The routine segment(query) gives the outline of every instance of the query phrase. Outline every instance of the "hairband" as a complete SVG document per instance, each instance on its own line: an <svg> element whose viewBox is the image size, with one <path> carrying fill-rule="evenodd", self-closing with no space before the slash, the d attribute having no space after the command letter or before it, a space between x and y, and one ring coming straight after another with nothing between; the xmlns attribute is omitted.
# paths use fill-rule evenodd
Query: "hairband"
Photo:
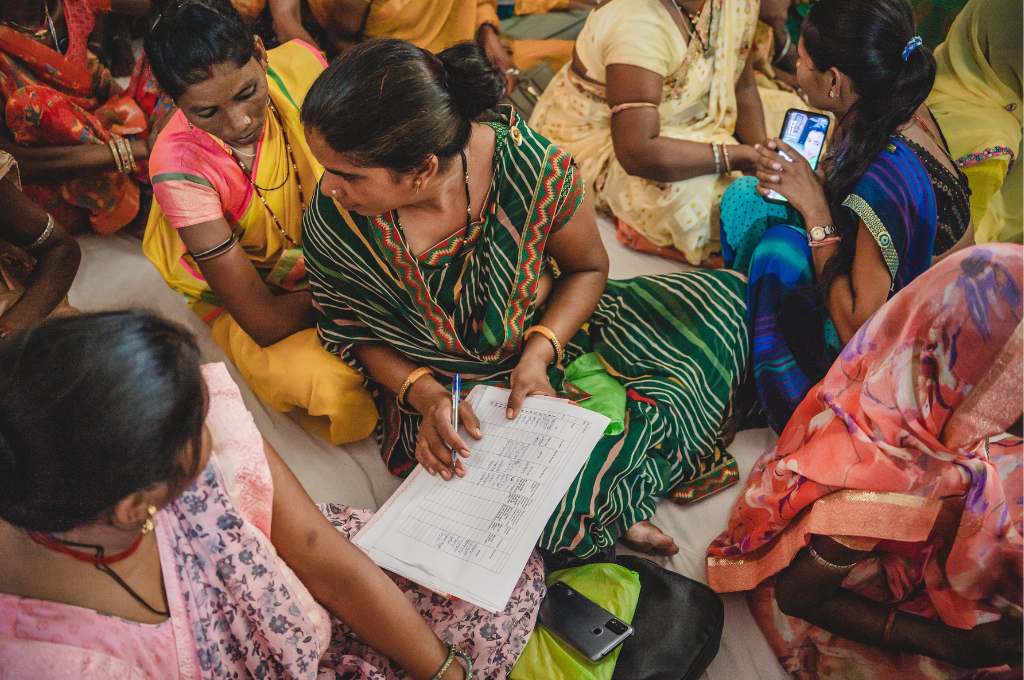
<svg viewBox="0 0 1024 680"><path fill-rule="evenodd" d="M913 36L906 44L902 51L901 55L902 61L907 62L911 54L924 43L921 36Z"/></svg>

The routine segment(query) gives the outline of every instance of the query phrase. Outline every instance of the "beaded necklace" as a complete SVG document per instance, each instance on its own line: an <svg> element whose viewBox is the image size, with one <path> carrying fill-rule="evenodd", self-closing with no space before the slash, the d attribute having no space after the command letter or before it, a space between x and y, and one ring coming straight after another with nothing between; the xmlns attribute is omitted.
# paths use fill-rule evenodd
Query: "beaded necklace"
<svg viewBox="0 0 1024 680"><path fill-rule="evenodd" d="M291 172L295 173L300 205L305 207L305 198L300 176L292 147L289 140L283 120L272 101L268 101L268 106L280 126L285 146L289 159L291 171L287 173L285 177L280 184L274 187L260 187L255 181L251 173L247 171L240 157L242 154L229 145L230 154L248 180L254 191L266 210L270 215L275 226L290 248L298 248L298 245L285 230L281 222L268 203L263 192L275 191L283 187L289 179Z"/></svg>

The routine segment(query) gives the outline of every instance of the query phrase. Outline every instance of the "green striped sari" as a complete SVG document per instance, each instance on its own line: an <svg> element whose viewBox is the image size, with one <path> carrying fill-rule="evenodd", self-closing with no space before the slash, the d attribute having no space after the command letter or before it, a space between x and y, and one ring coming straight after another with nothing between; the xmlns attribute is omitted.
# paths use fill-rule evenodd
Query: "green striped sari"
<svg viewBox="0 0 1024 680"><path fill-rule="evenodd" d="M572 158L526 126L515 114L505 110L503 122L490 123L497 136L494 177L483 219L416 257L411 254L392 216L363 217L353 214L354 226L345 222L332 199L317 191L305 216L303 240L307 267L318 313L318 331L327 350L358 366L348 349L359 343L386 344L418 364L432 367L441 381L460 371L467 392L477 383L505 384L519 357L524 332L543 312L534 303L539 281L548 267L557 268L545 255L546 239L570 220L583 199L584 189ZM592 317L566 346L565 366L584 353L597 352L606 366L627 388L626 432L603 439L550 520L540 546L588 557L611 546L630 526L653 515L656 496L695 501L736 481L735 461L720 447L721 423L730 410L732 393L744 375L748 355L744 280L734 273L701 271L610 281ZM397 407L394 395L368 380L383 415L378 431L383 456L391 472L404 477L413 467L419 414ZM550 370L553 387L563 390L564 364Z"/></svg>

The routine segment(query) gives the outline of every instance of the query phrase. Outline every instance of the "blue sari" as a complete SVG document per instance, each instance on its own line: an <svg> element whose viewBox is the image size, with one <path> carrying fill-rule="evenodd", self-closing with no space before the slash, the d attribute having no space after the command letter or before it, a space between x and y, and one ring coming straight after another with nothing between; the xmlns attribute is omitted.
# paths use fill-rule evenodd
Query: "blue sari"
<svg viewBox="0 0 1024 680"><path fill-rule="evenodd" d="M803 397L826 373L842 348L814 273L812 256L800 215L788 205L766 201L755 190L756 178L744 177L735 181L724 194L721 208L723 256L728 267L749 274L747 311L752 341L752 361L758 399L769 424L779 433ZM842 203L852 223L863 221L880 249L892 280L890 298L930 266L934 252L938 217L937 201L928 173L916 152L899 137L893 137Z"/></svg>

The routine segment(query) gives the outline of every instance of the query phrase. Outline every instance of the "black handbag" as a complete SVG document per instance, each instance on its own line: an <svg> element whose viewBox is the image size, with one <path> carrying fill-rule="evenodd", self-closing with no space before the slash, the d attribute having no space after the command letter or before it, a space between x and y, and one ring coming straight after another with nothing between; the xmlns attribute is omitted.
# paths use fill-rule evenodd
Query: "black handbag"
<svg viewBox="0 0 1024 680"><path fill-rule="evenodd" d="M695 680L701 676L718 652L724 623L724 607L720 597L705 585L663 568L648 559L624 555L616 558L617 563L639 574L641 585L640 595L633 621L634 634L623 643L612 680Z"/></svg>

